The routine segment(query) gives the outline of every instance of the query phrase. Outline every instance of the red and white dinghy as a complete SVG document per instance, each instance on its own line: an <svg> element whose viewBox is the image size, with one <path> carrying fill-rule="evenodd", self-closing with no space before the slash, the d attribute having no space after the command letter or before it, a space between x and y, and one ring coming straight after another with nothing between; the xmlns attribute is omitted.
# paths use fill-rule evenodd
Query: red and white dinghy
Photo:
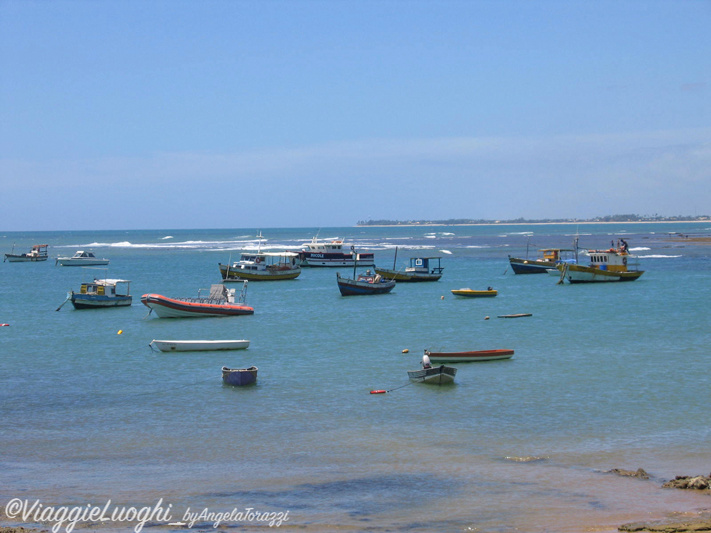
<svg viewBox="0 0 711 533"><path fill-rule="evenodd" d="M228 289L222 284L212 284L209 296L205 297L201 296L199 290L197 298L171 298L158 294L144 294L141 298L141 302L162 318L207 317L250 315L254 313L254 309L244 304L247 282L245 281L238 301L235 301L235 289Z"/></svg>
<svg viewBox="0 0 711 533"><path fill-rule="evenodd" d="M514 354L514 350L510 349L496 349L492 350L469 351L459 352L431 352L425 349L425 355L427 355L432 363L451 363L462 362L485 361L504 359L510 359Z"/></svg>

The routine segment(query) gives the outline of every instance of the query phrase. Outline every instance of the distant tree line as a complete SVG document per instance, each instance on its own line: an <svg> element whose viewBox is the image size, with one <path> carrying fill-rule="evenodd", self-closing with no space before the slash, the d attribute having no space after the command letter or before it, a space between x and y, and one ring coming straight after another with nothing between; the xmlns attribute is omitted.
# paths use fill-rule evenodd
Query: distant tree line
<svg viewBox="0 0 711 533"><path fill-rule="evenodd" d="M414 220L390 220L386 219L372 220L374 219L357 221L357 226L386 226L409 225L463 225L486 224L509 224L542 223L569 223L592 222L648 222L701 221L711 220L710 215L692 216L671 216L622 214L597 217L590 219L565 218L555 219L526 219L522 217L516 219L500 220L478 219Z"/></svg>

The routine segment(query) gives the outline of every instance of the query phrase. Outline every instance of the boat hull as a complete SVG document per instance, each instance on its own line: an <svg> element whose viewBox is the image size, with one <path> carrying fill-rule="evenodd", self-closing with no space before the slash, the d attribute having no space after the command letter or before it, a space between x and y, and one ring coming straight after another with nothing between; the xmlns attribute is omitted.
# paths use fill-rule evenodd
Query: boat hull
<svg viewBox="0 0 711 533"><path fill-rule="evenodd" d="M461 352L436 352L424 351L432 363L449 363L464 362L487 361L506 359L510 359L514 354L514 350L508 349L496 349L492 350L469 351Z"/></svg>
<svg viewBox="0 0 711 533"><path fill-rule="evenodd" d="M254 384L257 379L258 368L254 366L243 369L233 369L226 367L222 367L222 378L224 384L232 386L242 386Z"/></svg>
<svg viewBox="0 0 711 533"><path fill-rule="evenodd" d="M227 265L219 264L220 271L223 281L269 281L288 280L297 278L301 273L301 267L290 269L269 269L253 272L241 269L231 267Z"/></svg>
<svg viewBox="0 0 711 533"><path fill-rule="evenodd" d="M556 263L551 261L537 260L532 260L509 257L510 265L515 274L533 274L546 273L547 269L556 267Z"/></svg>
<svg viewBox="0 0 711 533"><path fill-rule="evenodd" d="M250 340L153 340L149 345L154 346L163 352L177 352L200 351L207 351L230 350L247 349L250 343Z"/></svg>
<svg viewBox="0 0 711 533"><path fill-rule="evenodd" d="M374 266L374 253L368 253L350 254L338 253L301 252L300 252L299 253L299 259L301 267L351 267L355 266L357 257L357 265L360 267Z"/></svg>
<svg viewBox="0 0 711 533"><path fill-rule="evenodd" d="M161 318L180 318L213 317L249 315L254 314L254 308L241 304L223 303L208 303L201 301L193 301L196 299L180 299L170 298L157 294L146 294L141 297L141 302L155 312Z"/></svg>
<svg viewBox="0 0 711 533"><path fill-rule="evenodd" d="M456 290L451 290L452 294L456 296L472 298L481 297L495 297L499 293L495 290L483 290L461 289L454 289Z"/></svg>
<svg viewBox="0 0 711 533"><path fill-rule="evenodd" d="M70 300L75 309L95 309L132 306L132 296L106 296L90 294L82 294L72 293Z"/></svg>
<svg viewBox="0 0 711 533"><path fill-rule="evenodd" d="M34 256L23 254L18 255L14 254L5 254L5 261L10 262L39 262L47 260L47 256Z"/></svg>
<svg viewBox="0 0 711 533"><path fill-rule="evenodd" d="M69 258L65 259L60 258L56 261L59 266L101 266L110 264L108 259L91 259L85 260L73 259Z"/></svg>
<svg viewBox="0 0 711 533"><path fill-rule="evenodd" d="M572 284L581 283L611 282L634 281L640 277L645 271L623 271L605 270L593 267L578 265L565 265L557 267L562 271L562 276Z"/></svg>
<svg viewBox="0 0 711 533"><path fill-rule="evenodd" d="M437 281L442 277L442 273L409 273L401 271L397 271L388 269L382 269L376 268L375 272L388 279L394 280L397 282L418 282Z"/></svg>
<svg viewBox="0 0 711 533"><path fill-rule="evenodd" d="M439 385L452 383L458 369L441 365L437 367L425 368L417 370L407 371L409 379L414 382L420 382L430 384L435 384Z"/></svg>

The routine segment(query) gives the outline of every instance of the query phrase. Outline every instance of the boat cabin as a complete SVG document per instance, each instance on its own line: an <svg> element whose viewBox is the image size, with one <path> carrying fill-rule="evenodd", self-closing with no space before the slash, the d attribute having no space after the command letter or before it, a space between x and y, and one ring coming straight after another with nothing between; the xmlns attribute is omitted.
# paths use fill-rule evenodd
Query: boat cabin
<svg viewBox="0 0 711 533"><path fill-rule="evenodd" d="M80 290L80 294L95 295L112 297L121 296L130 296L129 292L130 281L118 279L106 279L100 280L96 279L92 282L82 284Z"/></svg>
<svg viewBox="0 0 711 533"><path fill-rule="evenodd" d="M47 250L48 246L49 245L45 244L40 245L33 245L31 251L27 253L27 257L40 258L47 258L48 254Z"/></svg>
<svg viewBox="0 0 711 533"><path fill-rule="evenodd" d="M94 259L95 255L91 252L83 251L77 251L72 257L72 259Z"/></svg>
<svg viewBox="0 0 711 533"><path fill-rule="evenodd" d="M542 249L538 251L542 254L542 258L544 261L557 262L561 262L564 254L568 256L576 251L573 249Z"/></svg>
<svg viewBox="0 0 711 533"><path fill-rule="evenodd" d="M410 266L405 269L405 273L418 273L441 274L443 270L440 263L441 257L425 257L421 258L410 258Z"/></svg>
<svg viewBox="0 0 711 533"><path fill-rule="evenodd" d="M586 252L590 260L590 267L611 271L623 272L628 270L628 258L632 257L625 251L611 248L607 250L589 250Z"/></svg>
<svg viewBox="0 0 711 533"><path fill-rule="evenodd" d="M242 253L239 261L234 263L232 268L248 271L263 271L267 269L271 270L289 268L298 268L297 261L298 254L291 252L272 253L266 252L256 253L250 252L248 253Z"/></svg>
<svg viewBox="0 0 711 533"><path fill-rule="evenodd" d="M340 252L343 248L343 240L333 240L329 242L321 241L320 242L315 236L310 243L303 243L302 245L304 249L313 252L321 253L328 252Z"/></svg>

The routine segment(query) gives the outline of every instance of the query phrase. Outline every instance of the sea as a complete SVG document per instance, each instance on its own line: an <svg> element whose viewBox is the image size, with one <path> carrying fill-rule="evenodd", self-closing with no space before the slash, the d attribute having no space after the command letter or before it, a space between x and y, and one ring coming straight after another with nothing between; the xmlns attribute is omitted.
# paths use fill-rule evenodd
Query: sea
<svg viewBox="0 0 711 533"><path fill-rule="evenodd" d="M709 508L709 495L660 487L678 475L708 475L711 468L711 250L709 222L294 228L30 232L0 233L2 253L27 251L35 244L49 244L48 262L0 264L0 496L2 524L65 531L93 529L104 531L260 531L276 528L296 531L451 532L552 532L612 531L622 523ZM297 280L248 283L246 302L256 310L250 317L160 319L139 301L146 292L186 298L221 281L218 264L238 260L241 250L295 250L316 235L374 252L377 266L402 268L413 257L440 257L444 275L438 282L398 284L391 294L341 297L335 274L352 275L352 268L305 268ZM569 248L577 236L582 249L606 249L623 237L645 273L635 282L571 285L549 275L514 275L507 257L536 257L540 248ZM409 382L406 371L419 368L424 350L458 351L504 348L516 351L510 360L458 364L455 383L446 387ZM131 280L132 307L76 311L65 299L84 282L103 277ZM249 339L247 351L161 353L149 345L153 339ZM86 249L111 260L108 267L56 267L55 258ZM259 367L257 384L246 387L223 386L220 367ZM496 298L457 298L452 288L498 289ZM642 468L650 479L614 475L609 470ZM498 318L523 313L529 317Z"/></svg>

